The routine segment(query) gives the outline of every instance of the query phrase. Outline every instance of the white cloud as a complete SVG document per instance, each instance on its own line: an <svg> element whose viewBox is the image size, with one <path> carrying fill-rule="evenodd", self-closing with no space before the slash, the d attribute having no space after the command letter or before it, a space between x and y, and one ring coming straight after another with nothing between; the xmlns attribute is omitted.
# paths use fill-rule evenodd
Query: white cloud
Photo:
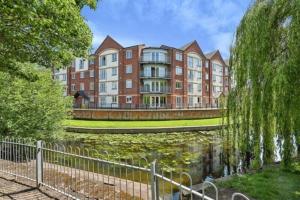
<svg viewBox="0 0 300 200"><path fill-rule="evenodd" d="M206 36L205 40L212 43L210 46L221 51L225 57L229 55L229 47L232 41L233 33L231 29L238 24L243 14L245 8L242 8L239 2L235 0L156 0L137 0L133 1L125 0L107 0L101 2L105 8L109 10L110 16L115 19L138 21L142 23L152 23L156 24L163 23L169 23L179 28L184 32L188 32L192 31ZM94 34L93 46L98 46L105 37L92 22L88 22ZM131 38L116 38L122 45L127 46L139 43L141 42ZM130 12L130 19L126 18L128 12ZM137 18L132 19L132 15ZM196 38L188 38L191 40Z"/></svg>

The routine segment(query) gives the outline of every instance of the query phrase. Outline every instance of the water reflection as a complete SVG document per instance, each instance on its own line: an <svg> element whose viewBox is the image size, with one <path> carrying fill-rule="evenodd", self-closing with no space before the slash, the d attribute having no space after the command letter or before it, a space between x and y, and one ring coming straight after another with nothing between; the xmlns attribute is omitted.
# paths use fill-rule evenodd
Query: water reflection
<svg viewBox="0 0 300 200"><path fill-rule="evenodd" d="M194 185L201 182L208 176L219 177L223 174L222 147L220 143L220 138L218 137L216 132L194 132L192 133L172 133L150 134L103 134L99 135L89 134L67 133L64 138L65 144L80 147L84 147L90 149L95 149L100 152L107 151L109 152L109 156L112 160L119 154L123 160L130 159L132 158L138 162L139 158L144 157L149 161L157 160L159 168L163 170L181 172L188 172L192 177Z"/></svg>

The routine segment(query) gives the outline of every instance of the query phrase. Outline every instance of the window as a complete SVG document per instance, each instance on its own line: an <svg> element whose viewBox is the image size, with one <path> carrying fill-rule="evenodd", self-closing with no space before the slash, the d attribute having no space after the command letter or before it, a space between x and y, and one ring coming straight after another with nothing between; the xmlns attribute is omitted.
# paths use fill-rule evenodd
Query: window
<svg viewBox="0 0 300 200"><path fill-rule="evenodd" d="M126 88L132 88L132 80L126 80Z"/></svg>
<svg viewBox="0 0 300 200"><path fill-rule="evenodd" d="M176 96L176 107L182 107L182 97L180 96Z"/></svg>
<svg viewBox="0 0 300 200"><path fill-rule="evenodd" d="M205 64L206 68L210 67L209 66L209 61L206 61Z"/></svg>
<svg viewBox="0 0 300 200"><path fill-rule="evenodd" d="M75 79L75 73L72 73L72 79Z"/></svg>
<svg viewBox="0 0 300 200"><path fill-rule="evenodd" d="M101 56L100 59L100 66L106 66L106 56Z"/></svg>
<svg viewBox="0 0 300 200"><path fill-rule="evenodd" d="M100 96L100 104L102 105L106 105L106 96Z"/></svg>
<svg viewBox="0 0 300 200"><path fill-rule="evenodd" d="M72 84L71 87L71 91L75 91L76 89L76 88L75 84Z"/></svg>
<svg viewBox="0 0 300 200"><path fill-rule="evenodd" d="M90 77L94 77L94 70L90 70Z"/></svg>
<svg viewBox="0 0 300 200"><path fill-rule="evenodd" d="M132 65L126 65L126 74L128 74L132 73Z"/></svg>
<svg viewBox="0 0 300 200"><path fill-rule="evenodd" d="M102 82L101 84L100 82L100 86L99 89L101 93L107 92L106 91L106 83Z"/></svg>
<svg viewBox="0 0 300 200"><path fill-rule="evenodd" d="M84 78L84 72L80 72L80 78Z"/></svg>
<svg viewBox="0 0 300 200"><path fill-rule="evenodd" d="M126 59L131 59L132 57L132 50L126 50Z"/></svg>
<svg viewBox="0 0 300 200"><path fill-rule="evenodd" d="M106 80L106 71L107 70L103 69L99 71L100 75L100 79L102 80Z"/></svg>
<svg viewBox="0 0 300 200"><path fill-rule="evenodd" d="M176 81L176 89L182 89L182 82L180 81Z"/></svg>
<svg viewBox="0 0 300 200"><path fill-rule="evenodd" d="M206 80L209 80L209 74L207 72L205 75Z"/></svg>
<svg viewBox="0 0 300 200"><path fill-rule="evenodd" d="M193 80L194 76L192 75L194 75L192 70L188 70L188 76L190 80Z"/></svg>
<svg viewBox="0 0 300 200"><path fill-rule="evenodd" d="M65 81L66 79L66 74L62 74L62 81Z"/></svg>
<svg viewBox="0 0 300 200"><path fill-rule="evenodd" d="M132 96L126 96L126 103L132 103Z"/></svg>
<svg viewBox="0 0 300 200"><path fill-rule="evenodd" d="M89 61L89 65L93 65L94 63L94 58L90 58Z"/></svg>
<svg viewBox="0 0 300 200"><path fill-rule="evenodd" d="M193 85L194 84L190 83L188 85L188 92L193 92Z"/></svg>
<svg viewBox="0 0 300 200"><path fill-rule="evenodd" d="M216 82L216 75L213 75L213 81Z"/></svg>
<svg viewBox="0 0 300 200"><path fill-rule="evenodd" d="M112 56L112 62L116 62L117 60L117 53L113 53Z"/></svg>
<svg viewBox="0 0 300 200"><path fill-rule="evenodd" d="M83 91L84 89L84 83L80 83L80 90Z"/></svg>
<svg viewBox="0 0 300 200"><path fill-rule="evenodd" d="M189 98L188 96L189 105L193 105L193 97L191 95Z"/></svg>
<svg viewBox="0 0 300 200"><path fill-rule="evenodd" d="M90 97L90 102L94 102L94 96L90 96L89 99Z"/></svg>
<svg viewBox="0 0 300 200"><path fill-rule="evenodd" d="M201 79L202 77L202 73L201 72L197 72L197 79Z"/></svg>
<svg viewBox="0 0 300 200"><path fill-rule="evenodd" d="M223 70L225 70L225 76L228 76L228 68L227 67Z"/></svg>
<svg viewBox="0 0 300 200"><path fill-rule="evenodd" d="M199 92L203 91L202 90L202 84L197 84L198 93Z"/></svg>
<svg viewBox="0 0 300 200"><path fill-rule="evenodd" d="M112 90L116 90L117 88L117 81L113 81L115 82L112 82Z"/></svg>
<svg viewBox="0 0 300 200"><path fill-rule="evenodd" d="M182 68L183 67L177 66L176 66L176 75L182 75L182 71L183 73Z"/></svg>
<svg viewBox="0 0 300 200"><path fill-rule="evenodd" d="M193 68L193 57L188 56L188 67Z"/></svg>
<svg viewBox="0 0 300 200"><path fill-rule="evenodd" d="M178 52L176 52L176 60L178 61L182 61L182 53Z"/></svg>
<svg viewBox="0 0 300 200"><path fill-rule="evenodd" d="M117 103L118 100L116 99L118 99L117 96L112 96L112 103Z"/></svg>
<svg viewBox="0 0 300 200"><path fill-rule="evenodd" d="M94 90L94 82L90 82L89 85L89 90Z"/></svg>
<svg viewBox="0 0 300 200"><path fill-rule="evenodd" d="M113 67L112 70L112 76L116 76L117 74L117 67Z"/></svg>
<svg viewBox="0 0 300 200"><path fill-rule="evenodd" d="M80 59L79 64L79 68L82 69L84 68L84 60L82 59Z"/></svg>
<svg viewBox="0 0 300 200"><path fill-rule="evenodd" d="M209 87L206 83L206 92L209 92Z"/></svg>

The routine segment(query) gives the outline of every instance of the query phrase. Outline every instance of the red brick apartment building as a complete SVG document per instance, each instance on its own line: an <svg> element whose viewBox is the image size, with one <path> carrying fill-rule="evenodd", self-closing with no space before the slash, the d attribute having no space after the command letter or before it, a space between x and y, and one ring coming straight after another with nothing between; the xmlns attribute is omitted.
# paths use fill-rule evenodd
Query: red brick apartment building
<svg viewBox="0 0 300 200"><path fill-rule="evenodd" d="M163 45L159 47L148 47L143 44L128 47L124 47L108 35L95 52L89 59L76 58L71 67L66 70L65 78L67 94L75 97L75 107L103 108L171 108L206 107L217 106L220 95L226 95L229 89L229 84L228 67L218 50L207 54L204 54L196 40L185 45L181 48L176 48ZM57 78L60 79L61 73L57 72Z"/></svg>

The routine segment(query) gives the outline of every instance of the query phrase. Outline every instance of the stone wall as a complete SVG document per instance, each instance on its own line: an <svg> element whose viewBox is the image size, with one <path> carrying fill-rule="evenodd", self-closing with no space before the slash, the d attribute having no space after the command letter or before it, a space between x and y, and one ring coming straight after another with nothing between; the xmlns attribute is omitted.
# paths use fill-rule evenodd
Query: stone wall
<svg viewBox="0 0 300 200"><path fill-rule="evenodd" d="M76 119L104 120L164 120L187 119L197 119L212 118L221 117L221 109L194 109L166 110L122 110L100 109L73 109L73 117Z"/></svg>

